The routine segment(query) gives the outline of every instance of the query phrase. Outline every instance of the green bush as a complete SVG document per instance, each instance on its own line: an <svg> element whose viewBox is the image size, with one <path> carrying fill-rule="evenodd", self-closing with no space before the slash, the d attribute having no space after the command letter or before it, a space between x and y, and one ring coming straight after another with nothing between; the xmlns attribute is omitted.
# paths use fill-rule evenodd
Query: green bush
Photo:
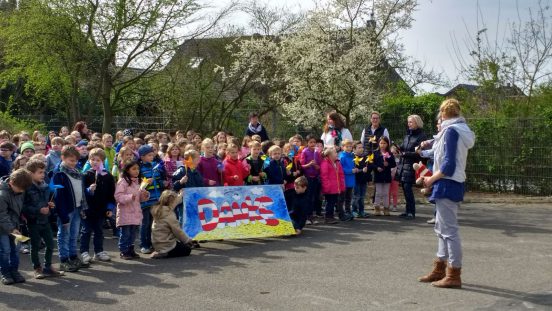
<svg viewBox="0 0 552 311"><path fill-rule="evenodd" d="M0 112L0 130L5 130L13 134L17 133L21 131L27 131L31 133L36 130L45 131L45 125L35 121L29 120L22 120L15 118L6 112Z"/></svg>

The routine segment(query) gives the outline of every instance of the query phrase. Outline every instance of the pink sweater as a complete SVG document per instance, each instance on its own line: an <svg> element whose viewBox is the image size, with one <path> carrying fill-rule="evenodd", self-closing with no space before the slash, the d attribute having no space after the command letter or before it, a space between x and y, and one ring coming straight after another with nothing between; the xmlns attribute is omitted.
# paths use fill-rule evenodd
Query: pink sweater
<svg viewBox="0 0 552 311"><path fill-rule="evenodd" d="M345 191L345 178L343 170L339 160L337 160L333 164L330 159L326 158L322 162L320 168L320 178L322 186L322 194L339 194Z"/></svg>
<svg viewBox="0 0 552 311"><path fill-rule="evenodd" d="M118 182L116 187L115 196L117 204L116 226L118 227L128 225L141 225L143 217L140 202L140 187L138 179L134 179L131 185L122 177ZM133 195L135 196L133 200Z"/></svg>

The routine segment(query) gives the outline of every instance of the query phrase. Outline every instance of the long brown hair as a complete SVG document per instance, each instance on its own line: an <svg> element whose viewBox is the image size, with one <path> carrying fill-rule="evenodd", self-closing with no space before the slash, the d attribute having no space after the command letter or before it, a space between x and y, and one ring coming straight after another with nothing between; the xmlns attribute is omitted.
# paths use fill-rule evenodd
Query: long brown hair
<svg viewBox="0 0 552 311"><path fill-rule="evenodd" d="M345 128L345 123L342 117L339 113L335 112L332 112L328 114L328 116L332 121L333 119L335 129L338 130ZM327 121L324 127L324 132L328 132L329 128L329 123L328 125Z"/></svg>

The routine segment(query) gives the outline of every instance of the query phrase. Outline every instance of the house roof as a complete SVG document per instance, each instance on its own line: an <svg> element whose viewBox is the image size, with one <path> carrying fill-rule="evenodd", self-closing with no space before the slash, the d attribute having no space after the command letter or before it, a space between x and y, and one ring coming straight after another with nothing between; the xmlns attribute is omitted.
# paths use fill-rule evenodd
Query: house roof
<svg viewBox="0 0 552 311"><path fill-rule="evenodd" d="M214 37L216 38L196 38L187 40L179 46L175 54L168 64L167 67L180 62L182 58L189 59L193 59L189 62L191 66L193 62L200 62L206 59L211 59L216 58L221 51L217 48L222 45L226 45L237 40L248 40L257 37L262 37L258 34L250 36ZM387 74L387 81L395 83L404 82L404 80L394 67L390 65L387 59L385 59L381 67ZM413 95L416 93L413 90L409 88L409 92Z"/></svg>

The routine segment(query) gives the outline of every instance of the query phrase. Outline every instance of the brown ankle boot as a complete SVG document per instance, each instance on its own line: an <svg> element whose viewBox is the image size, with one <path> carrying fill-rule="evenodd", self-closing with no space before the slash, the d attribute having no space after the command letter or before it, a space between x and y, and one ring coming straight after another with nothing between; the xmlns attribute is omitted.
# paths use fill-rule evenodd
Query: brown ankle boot
<svg viewBox="0 0 552 311"><path fill-rule="evenodd" d="M390 216L390 209L388 208L384 208L384 215L386 216Z"/></svg>
<svg viewBox="0 0 552 311"><path fill-rule="evenodd" d="M374 208L375 212L374 213L375 216L382 216L382 214L380 206L377 206L377 204Z"/></svg>
<svg viewBox="0 0 552 311"><path fill-rule="evenodd" d="M433 262L433 270L428 274L419 278L418 279L419 282L427 282L425 283L431 282L438 281L446 277L446 273L445 271L447 266L447 262L443 261L438 258L436 258Z"/></svg>
<svg viewBox="0 0 552 311"><path fill-rule="evenodd" d="M457 268L449 266L446 270L446 277L438 281L432 283L433 286L443 288L461 288L461 268Z"/></svg>

